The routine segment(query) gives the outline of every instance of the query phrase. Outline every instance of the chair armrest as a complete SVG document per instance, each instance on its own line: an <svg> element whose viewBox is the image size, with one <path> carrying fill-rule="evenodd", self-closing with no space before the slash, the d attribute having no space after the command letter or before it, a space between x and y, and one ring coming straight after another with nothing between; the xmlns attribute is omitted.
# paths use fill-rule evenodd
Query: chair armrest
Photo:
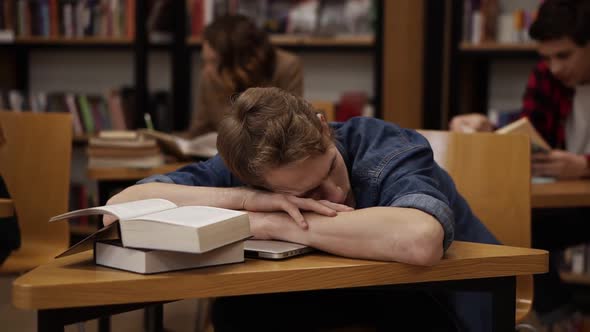
<svg viewBox="0 0 590 332"><path fill-rule="evenodd" d="M5 218L14 216L14 205L12 200L10 199L6 199L0 198L0 218Z"/></svg>

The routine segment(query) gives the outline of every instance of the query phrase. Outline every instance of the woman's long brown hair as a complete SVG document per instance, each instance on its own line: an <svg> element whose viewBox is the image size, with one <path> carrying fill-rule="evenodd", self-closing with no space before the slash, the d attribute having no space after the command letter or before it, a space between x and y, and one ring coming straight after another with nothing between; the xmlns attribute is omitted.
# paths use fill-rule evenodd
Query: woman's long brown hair
<svg viewBox="0 0 590 332"><path fill-rule="evenodd" d="M272 78L275 67L275 51L266 33L258 28L249 18L241 15L227 15L218 18L204 30L204 39L218 55L219 59L218 72L226 88L232 93L241 92L250 87L263 86L267 85Z"/></svg>

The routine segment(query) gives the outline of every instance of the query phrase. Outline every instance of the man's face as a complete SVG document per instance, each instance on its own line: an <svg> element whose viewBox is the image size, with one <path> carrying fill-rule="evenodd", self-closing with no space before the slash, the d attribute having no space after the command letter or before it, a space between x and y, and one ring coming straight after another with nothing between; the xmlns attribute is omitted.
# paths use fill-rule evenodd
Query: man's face
<svg viewBox="0 0 590 332"><path fill-rule="evenodd" d="M570 38L562 38L553 40L543 41L538 44L538 51L543 59L545 60L553 75L568 87L573 87L590 82L590 42L582 47L573 42Z"/></svg>
<svg viewBox="0 0 590 332"><path fill-rule="evenodd" d="M332 142L330 146L325 153L272 169L266 172L265 181L267 184L267 189L277 193L289 194L294 196L319 200L325 200L354 207L354 201L348 176L346 165L340 153Z"/></svg>

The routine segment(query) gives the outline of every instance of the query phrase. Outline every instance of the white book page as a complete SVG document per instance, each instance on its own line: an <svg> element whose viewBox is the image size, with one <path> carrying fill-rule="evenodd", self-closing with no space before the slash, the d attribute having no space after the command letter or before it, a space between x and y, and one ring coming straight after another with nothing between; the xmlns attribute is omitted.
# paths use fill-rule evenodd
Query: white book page
<svg viewBox="0 0 590 332"><path fill-rule="evenodd" d="M231 210L204 206L184 206L179 208L154 213L147 215L143 215L136 218L131 218L134 220L146 220L183 226L197 228L245 214L245 212Z"/></svg>
<svg viewBox="0 0 590 332"><path fill-rule="evenodd" d="M218 152L216 146L217 138L218 134L215 132L211 132L200 136L198 136L190 140L179 137L175 137L175 141L184 155L204 157L211 157L215 156Z"/></svg>
<svg viewBox="0 0 590 332"><path fill-rule="evenodd" d="M86 215L98 215L107 214L116 216L120 220L124 220L160 211L171 209L178 207L173 203L164 199L144 199L146 200L141 200L104 206L78 210L62 214L51 218L49 222Z"/></svg>

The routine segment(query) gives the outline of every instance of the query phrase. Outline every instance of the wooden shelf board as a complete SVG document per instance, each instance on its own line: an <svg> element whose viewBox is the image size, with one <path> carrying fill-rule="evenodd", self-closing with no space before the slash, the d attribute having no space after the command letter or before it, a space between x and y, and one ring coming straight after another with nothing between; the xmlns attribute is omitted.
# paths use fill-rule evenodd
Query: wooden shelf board
<svg viewBox="0 0 590 332"><path fill-rule="evenodd" d="M474 44L466 42L462 42L459 47L460 50L464 52L532 52L536 51L536 44L532 43L506 43L486 42L478 44Z"/></svg>
<svg viewBox="0 0 590 332"><path fill-rule="evenodd" d="M374 45L374 37L369 35L355 36L344 36L328 37L288 35L271 35L271 42L277 46L314 46L321 47L332 46L336 47L340 46L355 47L370 47ZM199 37L189 37L187 43L188 45L193 46L201 45L202 39Z"/></svg>
<svg viewBox="0 0 590 332"><path fill-rule="evenodd" d="M17 37L14 43L19 45L40 44L51 45L55 44L66 45L90 45L113 44L123 45L132 44L133 42L133 38L120 37L116 38L112 37L88 37L76 38L54 37L45 37L33 36L31 37Z"/></svg>

